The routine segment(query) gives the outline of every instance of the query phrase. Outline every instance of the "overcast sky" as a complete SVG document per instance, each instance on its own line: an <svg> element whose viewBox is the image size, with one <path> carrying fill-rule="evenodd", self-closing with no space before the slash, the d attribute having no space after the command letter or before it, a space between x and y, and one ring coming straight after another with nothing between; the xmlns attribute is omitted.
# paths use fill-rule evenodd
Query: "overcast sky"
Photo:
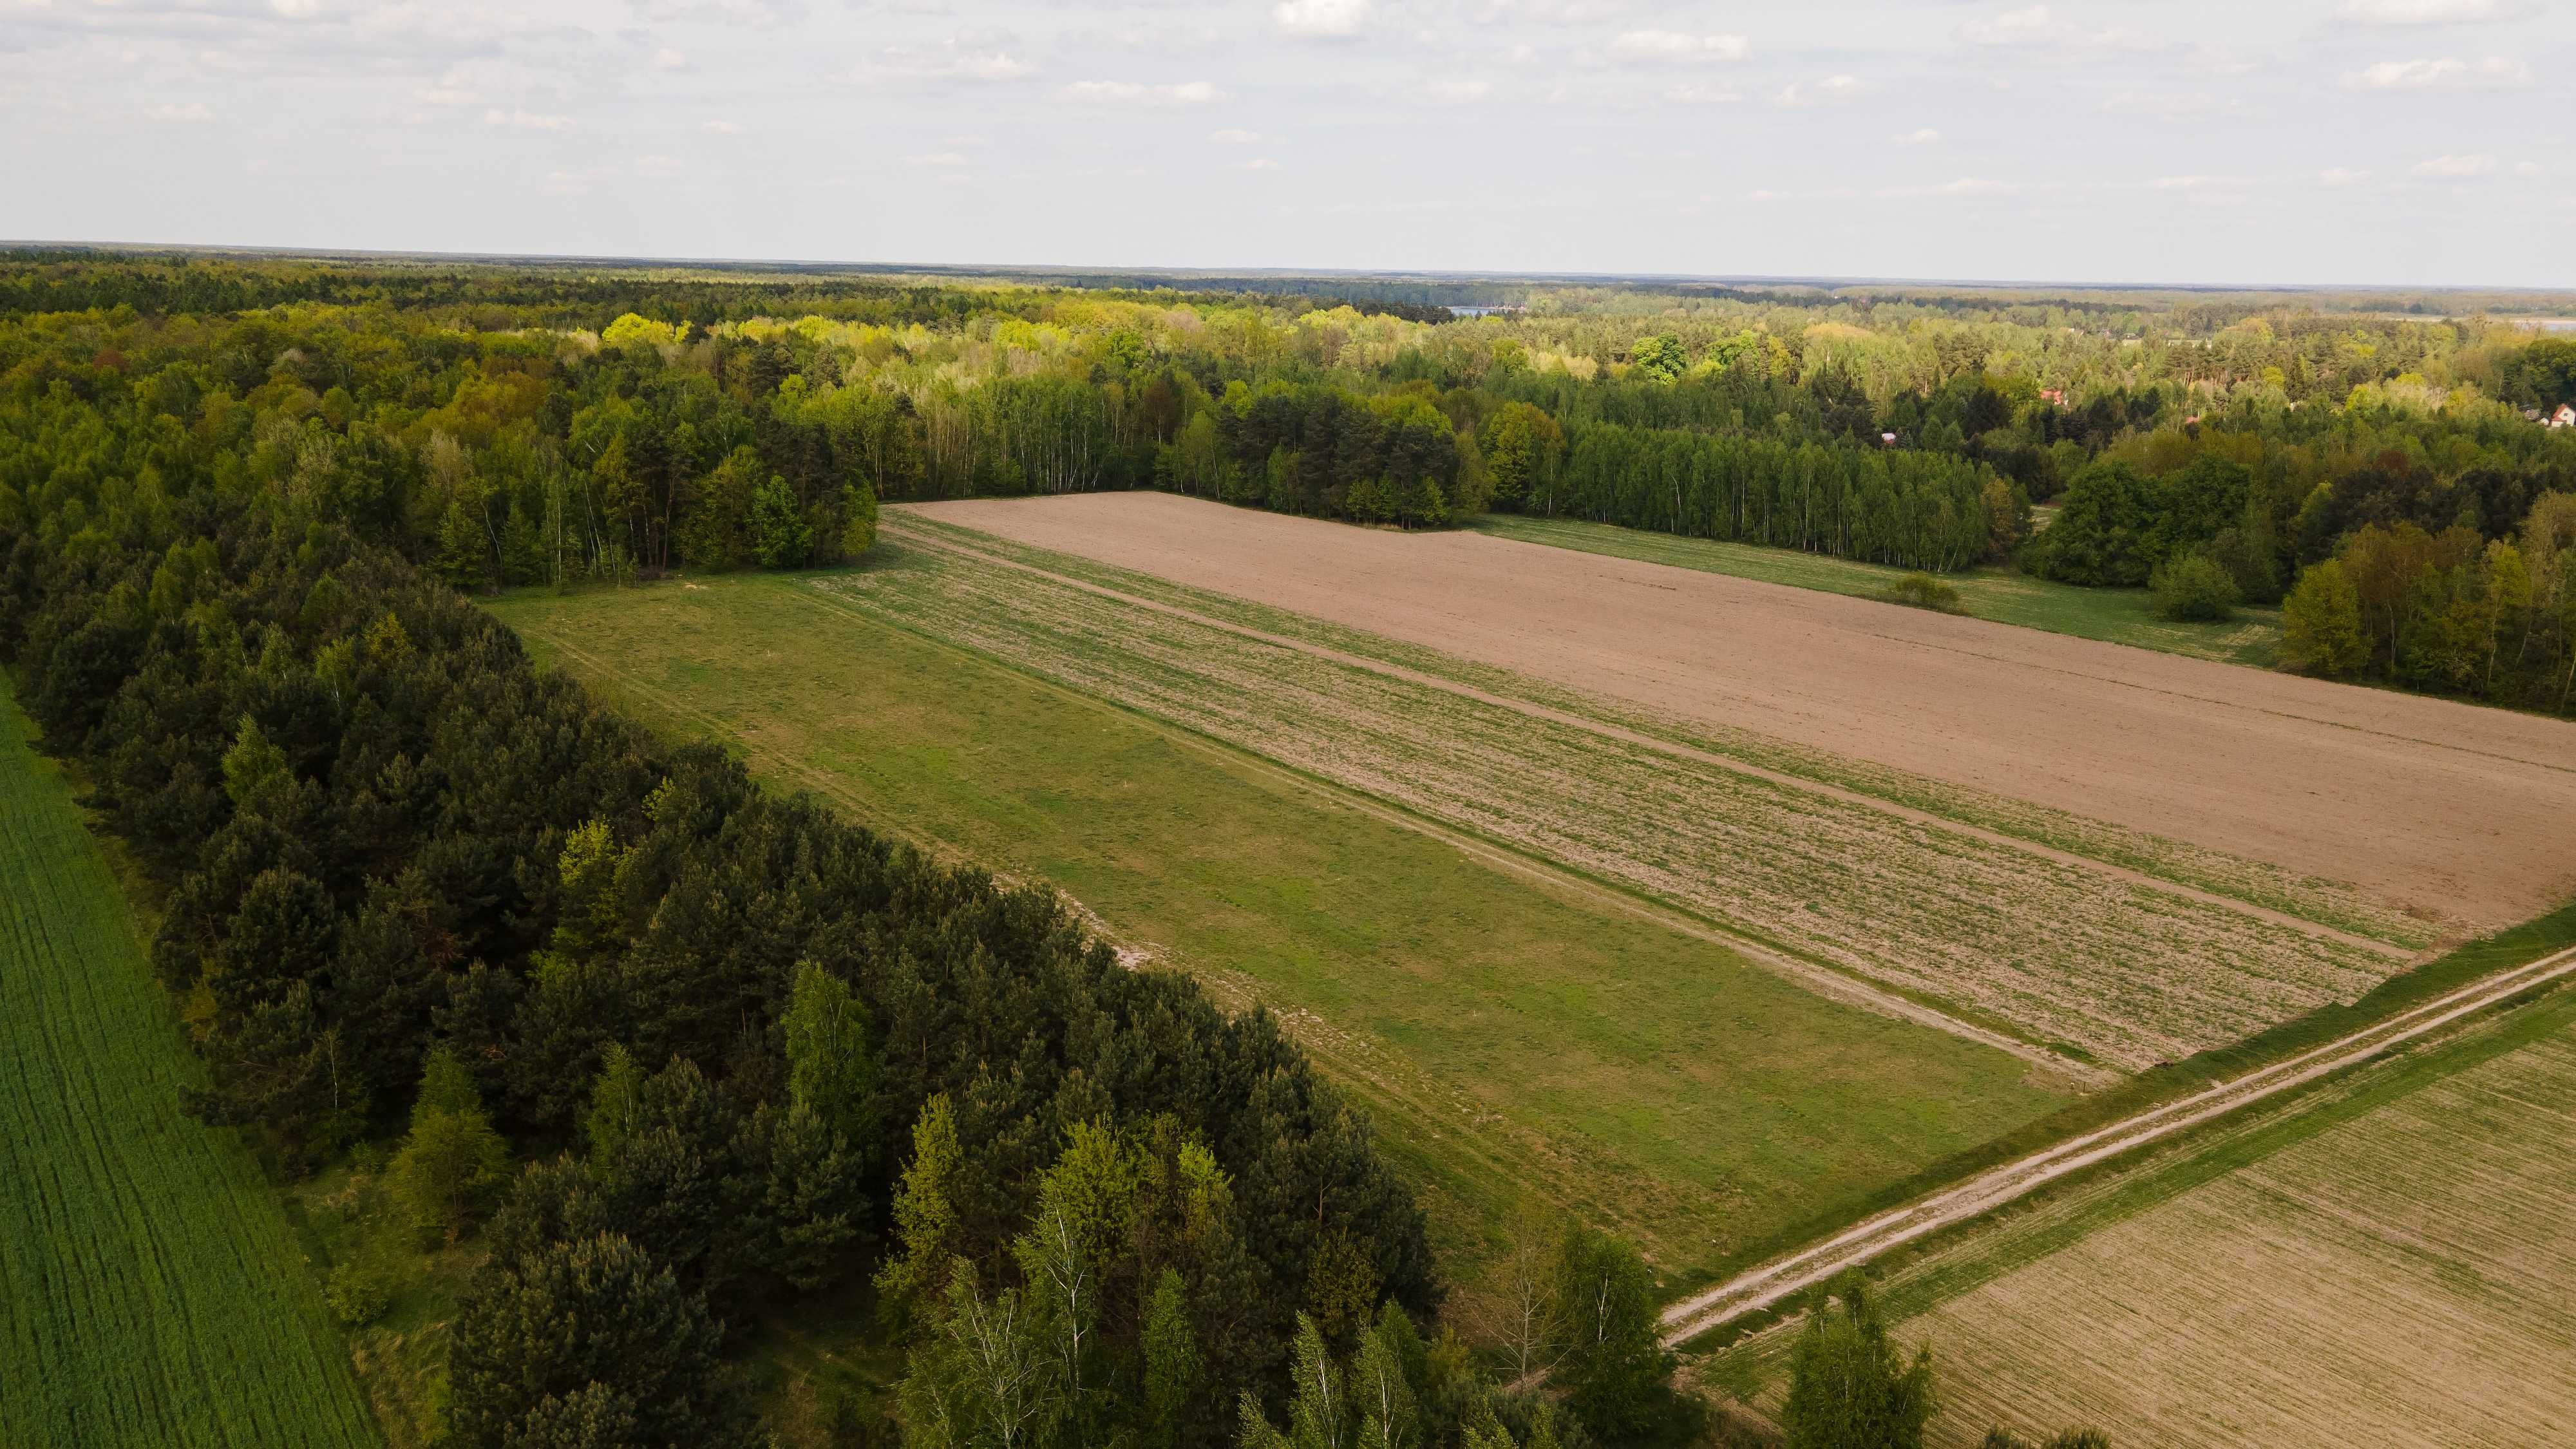
<svg viewBox="0 0 2576 1449"><path fill-rule="evenodd" d="M2576 0L2232 0L2228 3L1655 4L1655 0L1279 0L1218 4L971 3L967 0L581 0L523 5L345 0L0 0L0 237L502 252L1116 266L1405 268L2127 281L2576 285Z"/></svg>

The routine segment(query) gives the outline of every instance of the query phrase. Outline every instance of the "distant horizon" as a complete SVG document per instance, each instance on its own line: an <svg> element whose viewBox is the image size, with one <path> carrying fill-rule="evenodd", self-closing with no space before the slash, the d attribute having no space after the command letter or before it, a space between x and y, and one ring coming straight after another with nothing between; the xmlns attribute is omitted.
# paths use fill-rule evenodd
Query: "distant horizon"
<svg viewBox="0 0 2576 1449"><path fill-rule="evenodd" d="M821 271L972 277L1094 276L1280 280L1415 280L1435 283L1544 285L1667 284L1690 286L1803 287L1825 290L1888 287L2007 291L2050 289L2113 293L2174 293L2363 295L2448 293L2562 297L2576 305L2576 286L2460 283L2296 283L2079 280L2075 279L1766 273L1718 273L1379 267L1215 266L1192 264L975 261L883 261L785 256L731 256L601 252L372 248L243 243L21 238L0 238L0 253L60 251L143 256L167 254L321 260L433 261L489 265L575 265Z"/></svg>
<svg viewBox="0 0 2576 1449"><path fill-rule="evenodd" d="M1166 270L1318 269L1631 278L2030 278L2035 286L2576 290L2576 0L1884 0L1763 9L1687 0L1045 0L989 0L971 7L774 0L559 0L542 7L390 0L53 0L0 8L0 120L16 140L0 233L447 254L685 257L1163 257Z"/></svg>

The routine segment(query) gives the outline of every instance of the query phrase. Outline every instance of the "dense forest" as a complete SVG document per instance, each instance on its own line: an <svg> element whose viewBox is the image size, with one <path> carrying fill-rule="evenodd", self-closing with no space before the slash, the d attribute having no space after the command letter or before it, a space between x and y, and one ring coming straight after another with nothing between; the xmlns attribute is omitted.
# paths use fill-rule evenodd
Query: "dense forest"
<svg viewBox="0 0 2576 1449"><path fill-rule="evenodd" d="M1506 313L1455 319L1434 302L1237 292L1078 288L814 271L54 255L0 264L9 427L0 441L0 515L62 516L52 496L150 470L165 486L276 487L313 498L324 515L465 587L837 562L868 543L880 500L1157 487L1284 511L1414 527L1452 525L1490 508L1562 515L1928 570L2001 563L2084 586L2152 586L2168 614L2201 618L2288 600L2286 664L2551 710L2570 708L2576 632L2563 496L2576 492L2576 429L2548 423L2576 394L2576 341L2508 322L2317 307L2289 298L1918 295L1899 289L1526 287ZM99 427L93 415L112 392L133 426Z"/></svg>
<svg viewBox="0 0 2576 1449"><path fill-rule="evenodd" d="M569 355L550 333L477 332L378 303L220 316L113 311L8 318L0 391L0 650L47 750L69 761L160 900L152 958L208 1071L190 1111L241 1131L283 1175L376 1160L396 1211L422 1238L473 1252L422 1434L471 1445L751 1444L767 1433L738 1364L763 1325L871 1300L906 1367L889 1403L845 1407L847 1443L895 1431L907 1445L1198 1445L1284 1433L1498 1449L1626 1437L1685 1412L1654 1330L1654 1280L1632 1247L1567 1225L1543 1229L1543 1298L1567 1307L1522 1345L1551 1366L1549 1393L1499 1386L1495 1353L1433 1330L1444 1294L1417 1206L1351 1110L1264 1013L1226 1017L1184 976L1124 968L1053 895L931 860L813 803L766 792L715 748L665 746L532 662L456 585L828 559L865 546L878 476L915 491L946 474L869 470L867 447L922 440L899 427L868 433L870 394L806 384L784 331L712 343L623 312ZM331 1274L332 1307L355 1324L383 1307L382 1265L353 1260ZM1363 407L1386 453L1433 440L1420 418ZM1008 389L954 388L958 419L976 420L1013 422ZM1022 397L1095 405L1113 391L1034 376ZM1065 437L1058 414L1012 438Z"/></svg>

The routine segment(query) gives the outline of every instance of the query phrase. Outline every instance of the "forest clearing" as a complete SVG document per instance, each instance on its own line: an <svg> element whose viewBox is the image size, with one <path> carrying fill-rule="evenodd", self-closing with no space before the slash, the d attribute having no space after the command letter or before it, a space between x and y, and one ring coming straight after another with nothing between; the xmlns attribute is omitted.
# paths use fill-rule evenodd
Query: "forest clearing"
<svg viewBox="0 0 2576 1449"><path fill-rule="evenodd" d="M964 500L899 510L1419 645L1611 699L2085 817L2359 888L2383 906L2480 931L2527 919L2576 892L2576 862L2563 849L2563 822L2576 807L2576 729L2560 721L2209 663L1709 574L1468 534L1351 529L1155 493L1020 500Z"/></svg>
<svg viewBox="0 0 2576 1449"><path fill-rule="evenodd" d="M911 632L803 579L734 575L631 593L515 594L493 606L540 657L671 732L738 743L761 775L870 817L913 821L921 843L1066 890L1133 956L1190 971L1232 1006L1266 1002L1381 1122L1381 1137L1427 1193L1443 1246L1474 1256L1524 1198L1574 1209L1633 1235L1677 1286L1778 1242L1813 1215L1846 1215L1942 1159L2044 1116L2070 1100L2059 1074L1939 1030L1828 1000L1715 944L1621 908L1625 898L1490 847L1474 854L1351 792ZM895 571L929 573L937 561L907 553Z"/></svg>
<svg viewBox="0 0 2576 1449"><path fill-rule="evenodd" d="M135 940L120 889L58 771L30 751L24 723L0 676L0 908L0 1387L0 1443L165 1446L365 1445L378 1438L320 1294L272 1189L239 1141L181 1115L181 1090L202 1078Z"/></svg>
<svg viewBox="0 0 2576 1449"><path fill-rule="evenodd" d="M2560 989L2483 1019L2453 1036L2348 1073L2298 1101L2252 1113L1994 1218L1885 1269L1882 1299L1908 1346L1929 1346L1955 1389L1929 1442L1972 1445L1987 1424L2093 1423L2123 1442L2304 1449L2308 1446L2553 1442L2576 1414L2575 1325L2565 1278L2576 1229L2560 1167L2576 1134L2576 994ZM1724 1349L1704 1367L1712 1381L1776 1409L1790 1333L1774 1328Z"/></svg>

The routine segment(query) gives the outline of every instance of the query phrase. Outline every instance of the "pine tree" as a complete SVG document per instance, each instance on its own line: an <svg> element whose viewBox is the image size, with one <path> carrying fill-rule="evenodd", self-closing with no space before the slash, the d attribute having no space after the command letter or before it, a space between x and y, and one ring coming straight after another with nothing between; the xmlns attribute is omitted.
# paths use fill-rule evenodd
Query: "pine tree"
<svg viewBox="0 0 2576 1449"><path fill-rule="evenodd" d="M917 1303L939 1293L951 1270L958 1219L951 1191L962 1161L949 1097L941 1093L926 1101L912 1129L913 1155L897 1189L894 1210L899 1250L885 1259L875 1279L883 1311L897 1321Z"/></svg>
<svg viewBox="0 0 2576 1449"><path fill-rule="evenodd" d="M442 1049L428 1054L406 1141L388 1168L389 1189L419 1227L442 1231L453 1244L506 1180L508 1157L507 1145L491 1125L470 1077L452 1054Z"/></svg>
<svg viewBox="0 0 2576 1449"><path fill-rule="evenodd" d="M848 984L821 966L809 960L798 965L783 1023L789 1069L789 1093L792 1104L808 1111L857 1152L873 1142L879 1068L869 1041L870 1023L867 1008Z"/></svg>

